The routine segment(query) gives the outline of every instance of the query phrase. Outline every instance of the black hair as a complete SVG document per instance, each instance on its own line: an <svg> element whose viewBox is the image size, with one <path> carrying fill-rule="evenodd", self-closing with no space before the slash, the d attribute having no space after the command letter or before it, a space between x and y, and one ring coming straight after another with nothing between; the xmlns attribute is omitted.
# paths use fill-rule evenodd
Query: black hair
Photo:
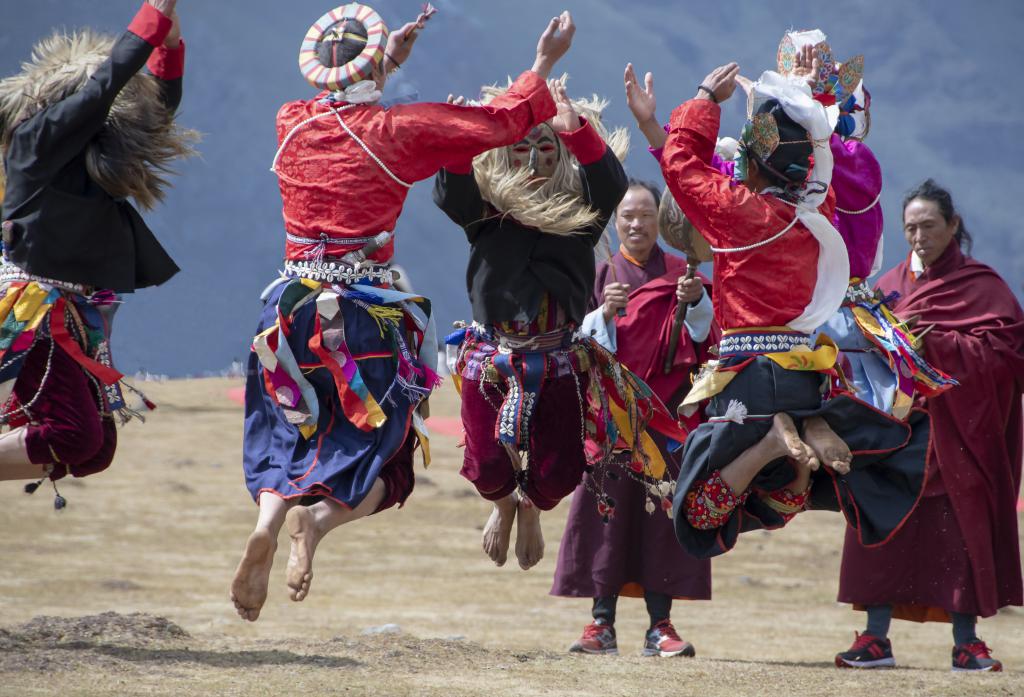
<svg viewBox="0 0 1024 697"><path fill-rule="evenodd" d="M357 20L349 18L341 20L326 31L323 39L317 43L316 48L317 57L320 63L326 67L332 68L344 65L358 56L366 47L368 33L364 24Z"/></svg>
<svg viewBox="0 0 1024 697"><path fill-rule="evenodd" d="M652 195L656 209L660 208L661 194L661 190L649 181L643 180L630 176L628 179L628 184L627 189L632 188L641 188L647 190Z"/></svg>
<svg viewBox="0 0 1024 697"><path fill-rule="evenodd" d="M774 119L777 125L780 143L765 162L750 150L749 156L755 160L771 184L792 193L803 186L806 182L810 167L810 159L813 152L813 145L807 130L788 116L777 100L771 99L761 105L757 112L759 114L769 113Z"/></svg>
<svg viewBox="0 0 1024 697"><path fill-rule="evenodd" d="M973 247L973 239L966 228L962 217L956 210L950 193L945 189L936 183L933 179L929 178L907 193L904 198L902 208L904 212L907 206L915 199L920 199L936 203L943 218L948 225L954 217L958 217L958 226L954 236L964 254L969 256Z"/></svg>

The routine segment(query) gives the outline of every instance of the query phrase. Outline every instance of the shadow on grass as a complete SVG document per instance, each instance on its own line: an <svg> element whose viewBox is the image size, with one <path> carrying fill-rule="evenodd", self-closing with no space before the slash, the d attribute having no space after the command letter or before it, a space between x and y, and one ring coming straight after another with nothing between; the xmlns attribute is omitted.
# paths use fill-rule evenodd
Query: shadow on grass
<svg viewBox="0 0 1024 697"><path fill-rule="evenodd" d="M61 650L80 651L89 651L132 662L181 663L195 663L220 668L271 665L290 665L329 668L358 668L362 663L350 658L320 655L307 655L278 650L222 651L165 648L141 648L83 642L70 642L53 647Z"/></svg>
<svg viewBox="0 0 1024 697"><path fill-rule="evenodd" d="M835 670L835 661L795 661L773 660L755 660L724 658L706 658L709 662L722 663L732 663L744 665L758 665L779 666L799 668L826 669ZM947 672L949 671L925 666L907 665L902 665L892 668L888 668L873 672L887 673L893 671L910 670L928 672ZM846 671L850 674L857 673L856 668Z"/></svg>

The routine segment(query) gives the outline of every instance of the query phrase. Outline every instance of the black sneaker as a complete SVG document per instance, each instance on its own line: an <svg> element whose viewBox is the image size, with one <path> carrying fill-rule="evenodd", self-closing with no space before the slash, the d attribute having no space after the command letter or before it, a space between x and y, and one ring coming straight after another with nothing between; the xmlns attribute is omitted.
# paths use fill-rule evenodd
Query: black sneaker
<svg viewBox="0 0 1024 697"><path fill-rule="evenodd" d="M889 639L882 639L869 634L863 634L855 633L855 640L850 649L835 656L835 665L840 668L881 668L892 667L896 665Z"/></svg>
<svg viewBox="0 0 1024 697"><path fill-rule="evenodd" d="M989 648L983 640L979 640L954 647L952 651L952 671L957 672L971 672L978 671L1001 672L1002 668L1001 662L991 657Z"/></svg>

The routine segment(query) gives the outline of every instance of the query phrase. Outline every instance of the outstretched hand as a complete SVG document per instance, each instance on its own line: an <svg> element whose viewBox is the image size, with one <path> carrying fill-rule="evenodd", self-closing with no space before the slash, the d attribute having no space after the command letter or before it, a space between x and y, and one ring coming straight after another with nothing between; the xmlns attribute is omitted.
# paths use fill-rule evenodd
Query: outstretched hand
<svg viewBox="0 0 1024 697"><path fill-rule="evenodd" d="M821 62L812 45L805 45L801 50L796 53L792 74L798 78L805 80L810 88L814 89L821 67Z"/></svg>
<svg viewBox="0 0 1024 697"><path fill-rule="evenodd" d="M415 21L406 23L397 30L390 33L385 54L386 58L393 64L391 70L397 69L408 60L415 42L419 36L419 32L425 27L426 23L438 10L430 3L426 3Z"/></svg>
<svg viewBox="0 0 1024 697"><path fill-rule="evenodd" d="M557 132L569 132L574 131L580 128L582 124L579 115L568 96L564 85L560 82L556 81L553 97L557 108L557 115L551 119L550 124L553 129Z"/></svg>
<svg viewBox="0 0 1024 697"><path fill-rule="evenodd" d="M734 92L736 85L736 78L739 73L739 67L736 62L732 62L715 69L705 77L701 84L704 89L699 89L696 98L703 99L710 99L713 94L714 101L721 103L728 99Z"/></svg>
<svg viewBox="0 0 1024 697"><path fill-rule="evenodd" d="M558 17L552 18L539 40L537 45L536 58L533 70L546 79L556 63L570 49L575 29L575 25L569 12L564 10Z"/></svg>
<svg viewBox="0 0 1024 697"><path fill-rule="evenodd" d="M181 30L179 17L176 8L171 14L172 26L170 31L165 39L164 44L165 47L174 49L179 47L181 43Z"/></svg>
<svg viewBox="0 0 1024 697"><path fill-rule="evenodd" d="M749 99L752 93L754 82L743 75L737 74L735 79L737 84L739 85Z"/></svg>
<svg viewBox="0 0 1024 697"><path fill-rule="evenodd" d="M385 56L392 63L391 70L396 69L405 63L411 54L413 46L419 36L419 32L423 27L422 20L409 22L389 34Z"/></svg>
<svg viewBox="0 0 1024 697"><path fill-rule="evenodd" d="M626 67L624 75L624 82L627 104L639 125L655 120L656 106L656 100L653 83L653 76L651 72L646 72L644 80L644 87L640 86L633 66L630 62Z"/></svg>

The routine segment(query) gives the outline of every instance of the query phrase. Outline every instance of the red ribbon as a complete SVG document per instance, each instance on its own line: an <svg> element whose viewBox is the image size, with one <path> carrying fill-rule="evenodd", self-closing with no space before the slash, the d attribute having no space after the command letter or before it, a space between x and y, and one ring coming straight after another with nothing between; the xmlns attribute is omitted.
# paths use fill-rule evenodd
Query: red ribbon
<svg viewBox="0 0 1024 697"><path fill-rule="evenodd" d="M65 324L66 299L61 297L56 300L50 318L51 336L58 345L85 370L93 375L106 385L114 385L123 378L122 374L112 367L103 364L85 355L82 348L69 332Z"/></svg>

